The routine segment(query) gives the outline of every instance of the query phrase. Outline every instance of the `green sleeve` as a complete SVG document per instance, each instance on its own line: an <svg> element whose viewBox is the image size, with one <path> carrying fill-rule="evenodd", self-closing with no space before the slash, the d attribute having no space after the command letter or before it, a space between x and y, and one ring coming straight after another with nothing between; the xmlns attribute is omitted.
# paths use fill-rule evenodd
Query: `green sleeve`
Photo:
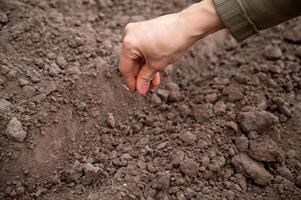
<svg viewBox="0 0 301 200"><path fill-rule="evenodd" d="M259 31L281 23L289 19L299 16L301 13L301 0L214 0L215 6L218 14L221 18L225 26L238 41L242 41L255 33Z"/></svg>

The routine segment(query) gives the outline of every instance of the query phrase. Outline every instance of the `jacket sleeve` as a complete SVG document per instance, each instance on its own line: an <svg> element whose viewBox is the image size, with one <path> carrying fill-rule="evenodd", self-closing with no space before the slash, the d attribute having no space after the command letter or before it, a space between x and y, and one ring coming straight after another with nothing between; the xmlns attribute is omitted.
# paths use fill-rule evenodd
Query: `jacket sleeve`
<svg viewBox="0 0 301 200"><path fill-rule="evenodd" d="M301 13L301 0L213 0L218 14L222 20L225 26L238 41L242 41L255 33L259 31L278 24L292 18L299 16Z"/></svg>

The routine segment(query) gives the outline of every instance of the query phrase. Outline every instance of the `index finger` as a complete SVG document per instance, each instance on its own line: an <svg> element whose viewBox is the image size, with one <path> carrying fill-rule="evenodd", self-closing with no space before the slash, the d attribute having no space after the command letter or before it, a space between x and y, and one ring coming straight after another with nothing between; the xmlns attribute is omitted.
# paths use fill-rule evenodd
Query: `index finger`
<svg viewBox="0 0 301 200"><path fill-rule="evenodd" d="M131 91L136 91L136 72L139 68L139 63L134 59L130 57L128 51L123 47L120 54L120 58L119 69L122 74L124 81L126 85L129 89Z"/></svg>

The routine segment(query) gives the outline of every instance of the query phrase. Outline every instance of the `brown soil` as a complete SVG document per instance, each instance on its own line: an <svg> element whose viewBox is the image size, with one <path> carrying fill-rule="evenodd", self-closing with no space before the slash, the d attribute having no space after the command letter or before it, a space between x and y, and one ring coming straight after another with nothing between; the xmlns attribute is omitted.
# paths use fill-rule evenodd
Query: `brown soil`
<svg viewBox="0 0 301 200"><path fill-rule="evenodd" d="M128 22L141 20L179 10L193 2L172 0L167 3L161 0L133 1L125 0L4 0L0 3L0 194L0 199L72 200L77 199L99 200L138 199L178 199L223 200L246 199L301 200L301 36L301 20L297 19L264 32L239 44L223 33L207 38L195 46L178 62L163 72L163 85L145 98L127 92L121 85L121 78L117 68L123 26Z"/></svg>

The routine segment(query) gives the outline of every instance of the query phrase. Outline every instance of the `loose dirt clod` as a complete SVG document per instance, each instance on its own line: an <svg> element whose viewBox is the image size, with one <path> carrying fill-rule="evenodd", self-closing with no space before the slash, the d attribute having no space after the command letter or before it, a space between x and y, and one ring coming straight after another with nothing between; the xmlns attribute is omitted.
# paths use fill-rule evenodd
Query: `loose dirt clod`
<svg viewBox="0 0 301 200"><path fill-rule="evenodd" d="M247 154L243 153L239 153L233 157L231 162L235 168L238 172L243 174L248 177L252 178L256 184L263 186L264 186L268 185L273 178L273 176L265 169L263 164L256 161L249 157Z"/></svg>
<svg viewBox="0 0 301 200"><path fill-rule="evenodd" d="M248 153L252 158L259 161L268 162L274 162L279 161L277 162L282 162L284 158L283 153L279 146L270 138L266 137L261 137L250 141L250 147Z"/></svg>
<svg viewBox="0 0 301 200"><path fill-rule="evenodd" d="M25 139L27 134L25 130L24 132L21 122L15 117L13 117L10 121L7 127L6 131L7 135L16 141L21 142L23 142Z"/></svg>
<svg viewBox="0 0 301 200"><path fill-rule="evenodd" d="M245 112L240 112L238 118L242 129L248 132L253 131L261 131L264 129L266 129L275 124L279 122L279 119L274 115L266 111L262 110L260 111L256 110L253 110Z"/></svg>

